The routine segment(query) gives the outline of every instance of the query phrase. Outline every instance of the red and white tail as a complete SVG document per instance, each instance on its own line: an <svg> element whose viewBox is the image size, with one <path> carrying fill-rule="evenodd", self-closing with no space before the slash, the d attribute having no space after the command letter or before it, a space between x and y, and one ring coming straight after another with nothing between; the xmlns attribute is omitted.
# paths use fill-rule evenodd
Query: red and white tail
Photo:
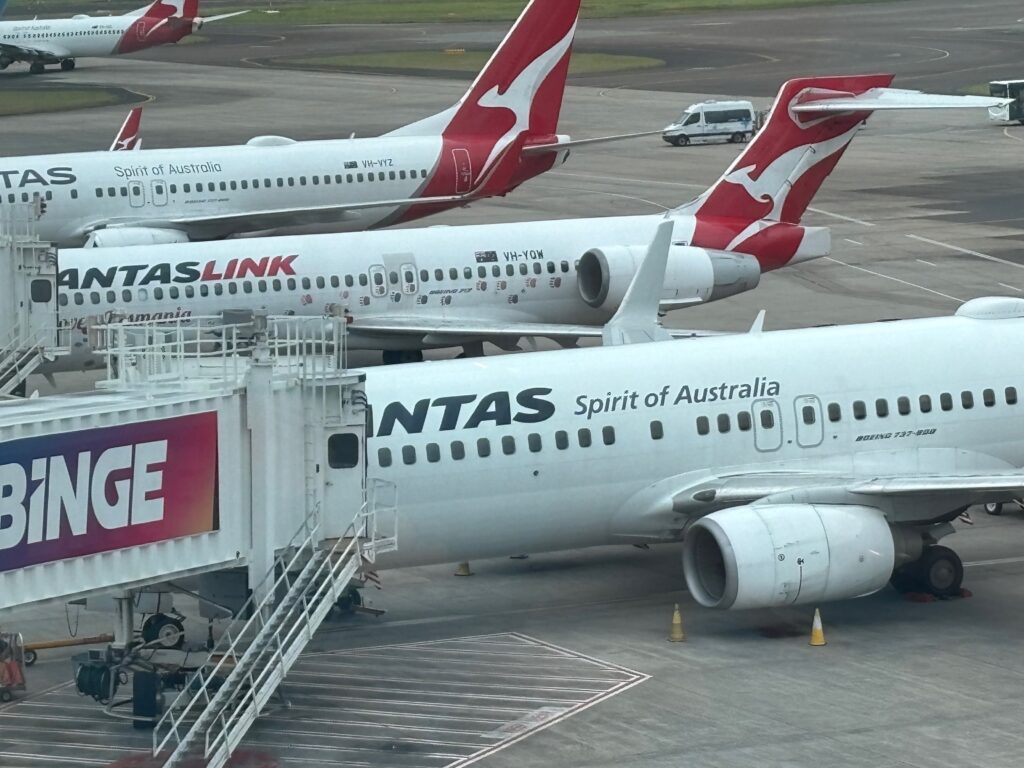
<svg viewBox="0 0 1024 768"><path fill-rule="evenodd" d="M696 219L692 244L702 247L750 253L758 258L765 270L799 259L811 229L797 226L812 199L872 110L867 99L864 108L838 105L874 89L886 89L895 76L880 73L876 75L799 78L784 83L763 127L717 182L695 200L676 209L673 213L693 215ZM828 101L836 100L837 110L830 109Z"/></svg>
<svg viewBox="0 0 1024 768"><path fill-rule="evenodd" d="M141 149L141 138L140 134L142 111L142 107L136 107L131 109L119 130L111 146L109 151L131 151Z"/></svg>

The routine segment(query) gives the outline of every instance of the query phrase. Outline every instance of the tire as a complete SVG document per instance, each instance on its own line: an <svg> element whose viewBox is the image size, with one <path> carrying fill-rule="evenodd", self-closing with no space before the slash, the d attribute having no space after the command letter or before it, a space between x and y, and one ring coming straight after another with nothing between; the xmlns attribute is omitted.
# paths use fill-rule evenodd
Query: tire
<svg viewBox="0 0 1024 768"><path fill-rule="evenodd" d="M30 667L36 663L37 659L37 652L33 650L26 650L24 653L24 660L25 666Z"/></svg>
<svg viewBox="0 0 1024 768"><path fill-rule="evenodd" d="M739 132L738 132L731 135L730 140L731 143L742 143L744 140L744 134Z"/></svg>
<svg viewBox="0 0 1024 768"><path fill-rule="evenodd" d="M1003 503L987 503L982 506L988 515L997 516L1002 515L1003 509Z"/></svg>
<svg viewBox="0 0 1024 768"><path fill-rule="evenodd" d="M362 594L358 588L349 586L342 594L335 603L335 607L343 614L351 614L357 608L363 605Z"/></svg>
<svg viewBox="0 0 1024 768"><path fill-rule="evenodd" d="M60 62L60 67L62 71L71 71L75 69L76 63L75 59L65 59Z"/></svg>
<svg viewBox="0 0 1024 768"><path fill-rule="evenodd" d="M10 702L13 698L12 692L8 690L0 691L0 702Z"/></svg>
<svg viewBox="0 0 1024 768"><path fill-rule="evenodd" d="M40 62L31 62L29 70L31 74L41 74L45 72L45 66Z"/></svg>
<svg viewBox="0 0 1024 768"><path fill-rule="evenodd" d="M147 643L154 643L165 649L179 649L183 646L185 637L183 624L178 620L163 614L155 614L145 621L142 628L142 638Z"/></svg>
<svg viewBox="0 0 1024 768"><path fill-rule="evenodd" d="M964 573L962 561L954 551L944 546L933 546L927 548L918 562L914 566L915 574L918 582L925 591L939 597L952 597L959 596Z"/></svg>
<svg viewBox="0 0 1024 768"><path fill-rule="evenodd" d="M914 571L914 564L908 564L895 569L890 579L890 585L899 593L904 594L920 590Z"/></svg>
<svg viewBox="0 0 1024 768"><path fill-rule="evenodd" d="M689 145L690 143L689 137L685 135L681 135L676 137L674 142L675 146L680 147Z"/></svg>

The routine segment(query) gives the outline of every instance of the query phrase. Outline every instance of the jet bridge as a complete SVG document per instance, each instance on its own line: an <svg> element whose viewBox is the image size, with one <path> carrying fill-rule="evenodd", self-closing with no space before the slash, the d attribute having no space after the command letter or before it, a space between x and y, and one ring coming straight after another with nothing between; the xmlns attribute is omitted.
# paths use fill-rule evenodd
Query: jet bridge
<svg viewBox="0 0 1024 768"><path fill-rule="evenodd" d="M199 751L211 766L222 766L335 602L380 553L397 547L394 486L366 477L366 412L362 373L345 369L345 324L342 318L271 318L251 315L242 323L215 318L118 324L103 329L108 373L96 392L0 402L0 610L113 593L118 612L114 644L104 653L83 661L76 672L114 714L116 686L122 671L134 671L136 681L154 673L139 666L141 647L150 663L154 644L143 644L132 634L132 597L140 591L187 578L225 572L242 575L252 595L199 669L183 670L171 661L156 671L172 670L182 695L163 713L153 746L172 766ZM148 696L149 710L140 709L137 686L132 719L152 726L160 717L157 694Z"/></svg>

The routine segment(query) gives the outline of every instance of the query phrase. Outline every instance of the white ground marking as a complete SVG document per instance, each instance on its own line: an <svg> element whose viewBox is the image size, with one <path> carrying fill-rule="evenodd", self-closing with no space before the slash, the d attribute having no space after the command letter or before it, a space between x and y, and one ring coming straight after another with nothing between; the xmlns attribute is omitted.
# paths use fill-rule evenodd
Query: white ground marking
<svg viewBox="0 0 1024 768"><path fill-rule="evenodd" d="M923 264L933 267L937 266L936 265L936 264L923 259L918 258L916 261Z"/></svg>
<svg viewBox="0 0 1024 768"><path fill-rule="evenodd" d="M1013 557L999 558L993 559L973 561L963 563L963 567L975 567L997 565L1019 563L1024 563L1024 556L1015 556Z"/></svg>
<svg viewBox="0 0 1024 768"><path fill-rule="evenodd" d="M825 260L860 271L870 274L874 276L889 280L933 294L963 304L964 300L905 280L884 274L858 266L847 263L831 257L825 257Z"/></svg>
<svg viewBox="0 0 1024 768"><path fill-rule="evenodd" d="M999 282L998 285L1005 288L1019 292L1022 292L1022 289L1014 286L1009 285L1005 283Z"/></svg>
<svg viewBox="0 0 1024 768"><path fill-rule="evenodd" d="M864 244L863 243L849 238L844 238L844 241L848 242L852 244L860 246Z"/></svg>
<svg viewBox="0 0 1024 768"><path fill-rule="evenodd" d="M868 227L872 227L876 224L862 220L856 218L838 214L813 207L808 207L808 210L823 215L835 218Z"/></svg>
<svg viewBox="0 0 1024 768"><path fill-rule="evenodd" d="M972 255L986 260L1021 269L1024 269L1024 264L1020 264L1004 259L980 252L927 238L913 234L907 234L906 237L932 245L968 255Z"/></svg>

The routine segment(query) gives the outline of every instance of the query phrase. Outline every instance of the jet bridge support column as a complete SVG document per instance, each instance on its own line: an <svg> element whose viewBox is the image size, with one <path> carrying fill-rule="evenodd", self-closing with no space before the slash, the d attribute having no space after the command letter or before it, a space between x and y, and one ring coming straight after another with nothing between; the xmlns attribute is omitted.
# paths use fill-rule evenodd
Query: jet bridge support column
<svg viewBox="0 0 1024 768"><path fill-rule="evenodd" d="M262 593L271 586L272 581L263 578L274 567L276 547L275 526L276 473L272 471L271 447L276 436L275 432L273 380L274 367L263 346L257 346L247 375L246 390L246 415L250 437L251 467L263 467L265 471L253 473L251 484L251 540L248 564L248 582L258 603L268 596Z"/></svg>

